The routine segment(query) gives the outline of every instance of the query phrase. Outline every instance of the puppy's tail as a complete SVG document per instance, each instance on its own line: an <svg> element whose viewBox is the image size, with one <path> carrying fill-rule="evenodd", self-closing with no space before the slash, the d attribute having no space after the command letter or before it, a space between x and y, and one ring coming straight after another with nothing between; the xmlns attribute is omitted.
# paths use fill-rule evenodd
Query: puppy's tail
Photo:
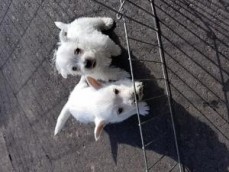
<svg viewBox="0 0 229 172"><path fill-rule="evenodd" d="M62 110L57 120L57 122L55 128L54 135L58 134L59 132L63 127L67 120L70 116L71 115L67 107L67 105L66 103Z"/></svg>

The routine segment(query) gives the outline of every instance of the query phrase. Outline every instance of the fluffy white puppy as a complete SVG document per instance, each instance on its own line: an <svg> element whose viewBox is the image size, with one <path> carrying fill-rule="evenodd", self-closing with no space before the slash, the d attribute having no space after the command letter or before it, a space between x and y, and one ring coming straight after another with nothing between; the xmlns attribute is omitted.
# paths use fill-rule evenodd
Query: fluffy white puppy
<svg viewBox="0 0 229 172"><path fill-rule="evenodd" d="M103 84L94 79L90 77L81 77L80 82L76 85L74 89L70 95L68 100L61 112L58 118L54 133L55 135L60 131L71 114L79 121L85 123L94 122L95 124L94 134L95 140L98 140L103 129L106 124L112 123L116 123L121 122L133 115L137 113L135 102L134 89L132 81L128 79L116 81L117 82ZM140 82L135 82L135 86L137 95L139 109L139 113L142 115L148 114L149 108L145 102L140 101L143 96L143 84Z"/></svg>
<svg viewBox="0 0 229 172"><path fill-rule="evenodd" d="M60 42L58 43L58 47L54 54L54 59L55 65L59 73L65 78L67 78L67 75L88 75L93 77L97 79L106 80L104 81L113 80L117 80L123 78L129 77L128 73L118 68L109 67L111 63L111 56L117 56L121 54L121 48L116 44L106 35L100 31L109 29L113 26L114 22L112 18L104 17L84 17L75 20L68 24L60 22L55 22L55 25L61 30L59 36Z"/></svg>

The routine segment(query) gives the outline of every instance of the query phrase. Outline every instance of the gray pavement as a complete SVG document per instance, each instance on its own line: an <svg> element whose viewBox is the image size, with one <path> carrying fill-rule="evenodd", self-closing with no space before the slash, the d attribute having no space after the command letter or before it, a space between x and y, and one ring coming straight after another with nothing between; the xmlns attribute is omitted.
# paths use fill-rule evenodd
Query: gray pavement
<svg viewBox="0 0 229 172"><path fill-rule="evenodd" d="M145 168L137 117L135 116L120 124L106 126L105 131L98 142L94 142L93 131L93 125L80 124L72 118L67 123L62 132L57 136L53 135L56 120L70 92L78 81L79 77L71 77L64 79L56 72L52 64L53 51L58 40L58 29L54 26L54 21L70 22L75 18L83 16L107 16L116 18L116 12L119 7L119 0L87 0L83 1L63 0L0 0L0 7L0 108L0 172L16 171L27 172L34 171L73 172L109 172L113 171L122 172L141 172ZM162 32L162 39L172 93L174 114L177 138L179 144L181 167L179 166L171 118L166 97L163 77L160 63L150 62L151 61L160 62L157 40L150 4L147 0L130 0L125 3L124 7L132 57L135 77L137 79L145 79L145 98L160 97L147 101L151 108L149 117L140 118L144 121L149 121L142 125L145 144L150 143L146 148L147 165L150 171L167 172L180 170L200 172L220 172L229 171L229 106L228 102L229 86L229 2L225 0L204 0L200 1L186 0L154 0ZM114 59L114 64L129 71L128 57L122 20L116 20L116 26L113 30L106 33L113 39L122 46L123 52L121 56Z"/></svg>

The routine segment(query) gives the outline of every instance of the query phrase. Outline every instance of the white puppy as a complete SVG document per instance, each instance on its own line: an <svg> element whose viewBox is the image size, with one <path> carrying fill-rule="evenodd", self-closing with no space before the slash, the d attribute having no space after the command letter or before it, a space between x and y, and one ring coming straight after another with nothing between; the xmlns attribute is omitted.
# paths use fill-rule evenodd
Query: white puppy
<svg viewBox="0 0 229 172"><path fill-rule="evenodd" d="M102 17L98 17L90 18L85 17L74 20L72 23L67 24L60 22L55 22L55 25L61 30L59 36L60 42L58 43L58 47L54 54L54 61L57 69L60 74L66 79L68 74L73 75L88 75L98 79L105 80L103 81L123 79L130 76L128 73L118 68L109 67L111 63L111 56L117 56L121 54L121 48L116 44L106 35L100 31L109 29L113 26L114 22L112 18Z"/></svg>
<svg viewBox="0 0 229 172"><path fill-rule="evenodd" d="M116 81L117 82L103 84L94 79L90 77L81 77L80 82L76 86L70 95L68 100L61 112L57 120L54 135L55 135L60 131L71 114L79 121L83 123L95 122L95 127L94 132L95 140L98 140L103 129L106 124L113 123L123 122L122 121L137 113L135 102L134 89L131 80L128 79ZM143 84L140 82L135 82L135 86L138 100L141 100L143 96ZM149 108L145 102L138 102L139 112L142 116L148 114Z"/></svg>

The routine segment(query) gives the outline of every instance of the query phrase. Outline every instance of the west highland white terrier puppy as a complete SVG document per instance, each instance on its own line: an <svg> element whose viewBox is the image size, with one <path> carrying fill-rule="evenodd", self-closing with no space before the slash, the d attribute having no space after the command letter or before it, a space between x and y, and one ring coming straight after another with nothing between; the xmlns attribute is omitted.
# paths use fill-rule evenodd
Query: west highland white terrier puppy
<svg viewBox="0 0 229 172"><path fill-rule="evenodd" d="M87 75L97 79L103 80L105 81L122 79L130 76L126 71L125 71L118 68L110 67L111 61L112 61L111 56L117 56L121 54L121 48L116 44L106 35L101 32L103 30L108 30L113 26L114 22L113 18L103 17L84 17L75 20L68 24L60 22L55 22L55 25L61 30L59 36L60 42L58 43L58 47L54 54L54 61L57 69L60 74L65 78L67 78L67 75Z"/></svg>
<svg viewBox="0 0 229 172"><path fill-rule="evenodd" d="M116 81L117 82L103 84L91 77L81 77L80 82L76 85L74 89L71 93L67 102L63 108L58 118L54 133L55 135L60 131L71 114L79 121L83 123L87 123L94 122L95 124L94 134L95 140L98 140L105 125L112 123L116 123L121 122L128 118L137 113L135 102L134 88L132 84L132 81L128 79ZM149 108L146 103L141 101L143 94L143 84L140 82L135 82L136 94L138 101L139 113L144 116L148 114Z"/></svg>

